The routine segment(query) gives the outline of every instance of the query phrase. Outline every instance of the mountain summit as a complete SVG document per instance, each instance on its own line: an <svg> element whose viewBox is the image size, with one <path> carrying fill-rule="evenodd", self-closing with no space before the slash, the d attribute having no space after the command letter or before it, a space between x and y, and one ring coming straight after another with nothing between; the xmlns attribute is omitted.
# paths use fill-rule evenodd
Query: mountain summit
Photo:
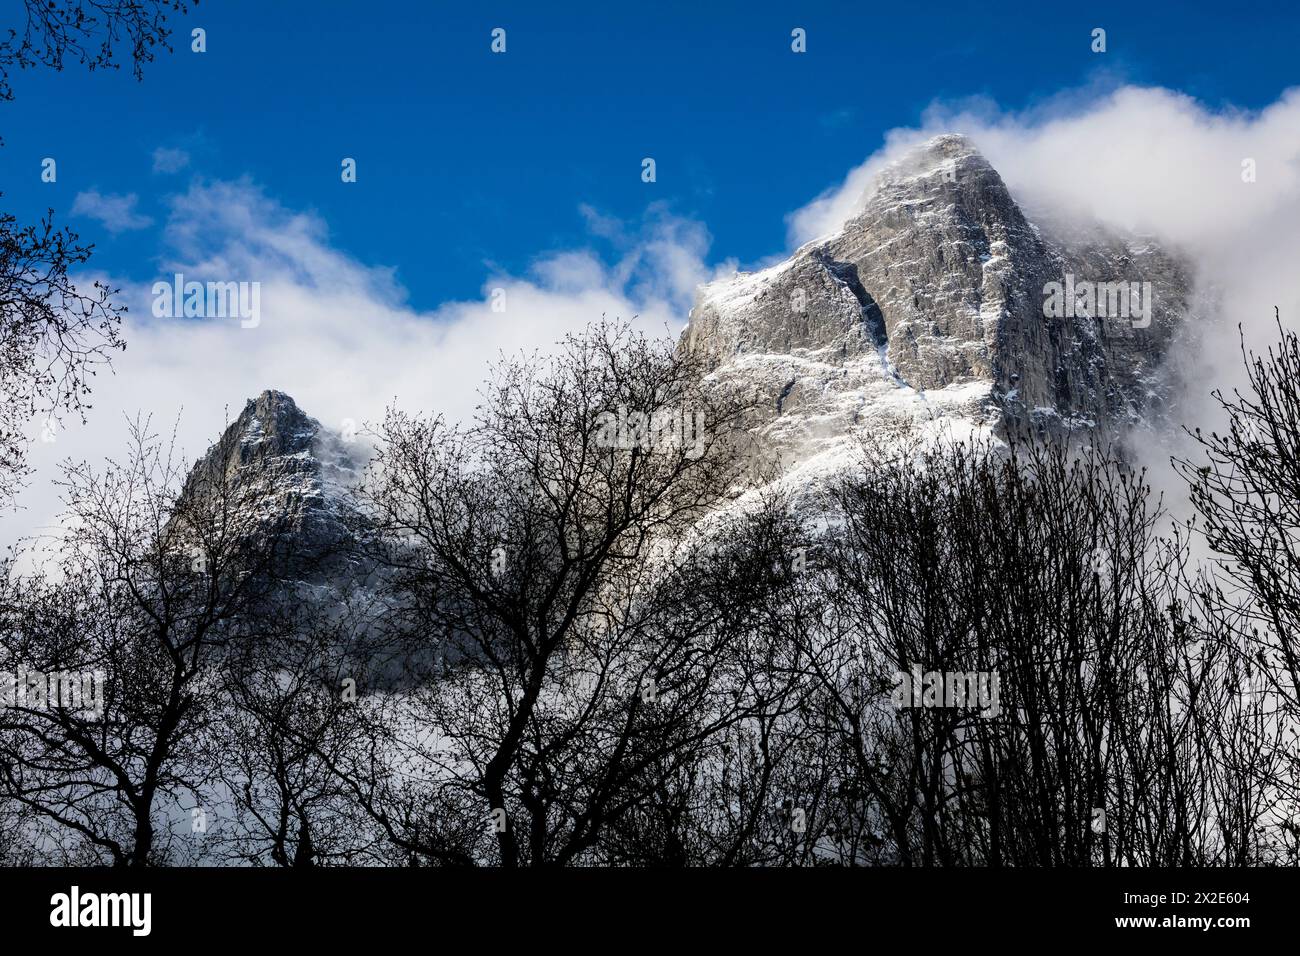
<svg viewBox="0 0 1300 956"><path fill-rule="evenodd" d="M814 475L846 461L860 435L917 439L1083 431L1116 438L1134 423L1159 417L1168 386L1164 360L1188 310L1190 267L1150 239L1116 233L1095 223L1050 224L1030 222L995 169L965 137L944 134L885 169L866 192L861 207L836 233L808 243L779 265L701 286L680 347L703 356L713 376L759 396L758 411L749 425L762 459L778 459L788 475ZM263 493L254 497L291 534L290 550L315 555L343 549L355 524L346 492L359 479L365 460L348 442L306 414L283 392L268 389L250 401L194 469L189 487L217 477Z"/></svg>
<svg viewBox="0 0 1300 956"><path fill-rule="evenodd" d="M857 429L914 434L1028 431L1057 433L1085 429L1112 435L1157 412L1165 386L1162 362L1187 307L1190 267L1149 239L1118 234L1093 223L1050 227L1030 222L990 163L961 135L934 138L882 172L868 190L861 209L836 233L805 245L779 265L701 286L681 345L706 357L716 376L757 390L766 408L754 428L761 445L796 467L843 449L845 438Z"/></svg>
<svg viewBox="0 0 1300 956"><path fill-rule="evenodd" d="M283 555L316 558L323 555L342 554L350 541L351 509L346 490L358 480L365 462L342 437L302 411L288 394L268 389L246 403L244 410L192 469L183 494L212 493L203 489L229 487L238 499L256 502L263 513L255 516L265 529L274 528Z"/></svg>

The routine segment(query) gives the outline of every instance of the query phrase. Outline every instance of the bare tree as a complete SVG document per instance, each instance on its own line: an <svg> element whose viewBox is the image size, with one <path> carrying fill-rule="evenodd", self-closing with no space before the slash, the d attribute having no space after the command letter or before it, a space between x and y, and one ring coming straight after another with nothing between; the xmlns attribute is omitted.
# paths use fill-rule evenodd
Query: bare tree
<svg viewBox="0 0 1300 956"><path fill-rule="evenodd" d="M27 429L36 414L46 415L45 429L57 428L60 411L84 415L92 377L100 366L107 365L111 352L125 347L119 335L120 316L126 309L110 301L114 291L96 281L88 295L80 292L68 272L88 261L93 247L78 244L78 237L69 230L54 230L48 217L40 226L19 227L12 215L0 214L0 505L13 495L26 475Z"/></svg>
<svg viewBox="0 0 1300 956"><path fill-rule="evenodd" d="M31 574L6 578L0 607L0 633L5 661L33 672L81 675L102 685L98 706L70 706L43 698L0 710L0 789L6 798L44 819L55 832L52 851L69 859L137 866L167 860L171 832L156 822L162 800L174 806L211 782L212 770L200 757L212 722L220 719L221 682L217 665L240 643L266 638L267 616L260 611L275 575L278 530L256 484L239 484L223 475L181 486L182 467L164 444L137 420L127 461L108 464L101 474L83 464L65 466L66 532L57 544L53 562Z"/></svg>
<svg viewBox="0 0 1300 956"><path fill-rule="evenodd" d="M170 13L188 13L189 0L24 0L25 23L21 29L9 28L7 39L0 44L0 100L14 99L10 70L40 67L61 71L69 61L90 69L119 69L121 64L115 60L116 51L124 40L134 76L141 80L144 66L153 61L156 48L170 50L167 18Z"/></svg>
<svg viewBox="0 0 1300 956"><path fill-rule="evenodd" d="M356 675L366 673L368 644L355 636L366 631L351 613L336 614L336 606L346 607L346 594L309 606L262 608L260 614L286 614L282 626L262 627L259 640L239 644L221 666L226 715L210 738L209 762L221 770L222 794L230 809L207 835L222 860L259 865L301 867L387 861L382 833L358 806L344 780L333 770L366 745L368 726L359 710Z"/></svg>
<svg viewBox="0 0 1300 956"><path fill-rule="evenodd" d="M833 488L826 506L839 528L816 577L827 611L815 626L790 631L807 649L808 668L823 700L821 732L842 750L843 776L836 785L852 796L833 802L862 832L859 861L922 865L1176 865L1255 862L1262 803L1242 735L1259 716L1243 703L1228 659L1203 640L1207 622L1189 612L1182 568L1186 549L1154 531L1163 514L1142 476L1101 450L1047 445L1015 446L1007 453L957 444L875 457ZM908 694L899 708L895 692L912 669L943 676L986 675L1000 699L974 707L939 696L920 705Z"/></svg>
<svg viewBox="0 0 1300 956"><path fill-rule="evenodd" d="M79 288L72 273L89 260L94 246L80 244L78 235L66 228L55 229L52 209L39 225L20 225L12 215L0 213L0 507L6 504L30 473L26 463L29 440L27 432L35 416L44 416L43 432L57 428L62 414L85 415L92 377L123 344L119 331L123 308L110 300L117 291L96 282ZM141 78L144 65L152 61L157 48L169 49L167 15L188 12L187 0L24 0L25 23L21 30L11 28L0 46L0 101L14 99L11 71L39 67L61 70L69 60L94 69L119 67L114 54L124 40L135 77Z"/></svg>
<svg viewBox="0 0 1300 956"><path fill-rule="evenodd" d="M1287 852L1294 860L1300 841L1293 821L1300 806L1300 753L1294 733L1300 722L1300 337L1283 327L1275 309L1279 340L1262 355L1247 351L1243 333L1240 347L1248 384L1229 395L1213 393L1227 419L1225 433L1194 431L1202 456L1174 462L1189 482L1192 501L1200 520L1196 528L1217 557L1212 572L1202 579L1199 595L1207 617L1237 625L1216 635L1224 650L1237 656L1236 670L1253 684L1263 682L1256 695L1270 719L1254 729L1257 752L1275 752L1286 759L1263 776L1270 793L1286 805L1278 814L1287 829Z"/></svg>
<svg viewBox="0 0 1300 956"><path fill-rule="evenodd" d="M1032 442L868 448L859 466L816 488L792 489L751 474L743 438L748 399L718 387L688 354L607 323L567 340L557 357L502 362L473 422L463 428L391 411L379 431L379 452L356 499L344 556L286 554L267 484L217 465L183 473L140 427L127 465L65 471L70 524L50 575L6 576L0 599L2 661L50 672L103 671L106 691L100 712L30 701L0 709L0 823L17 829L45 862L173 862L195 847L158 819L194 798L215 810L206 850L223 861L298 867L360 862L392 865L1027 866L1235 866L1294 861L1297 849L1292 557L1299 342L1250 362L1252 393L1228 403L1230 434L1203 439L1209 464L1180 463L1202 516L1191 532L1172 525L1142 473L1103 448ZM1191 534L1203 532L1217 554L1208 569L1192 561ZM940 675L929 691L900 694L902 674ZM350 568L333 591L311 570ZM9 839L0 851L17 860L24 839Z"/></svg>
<svg viewBox="0 0 1300 956"><path fill-rule="evenodd" d="M708 384L692 358L613 324L568 340L560 357L546 362L508 361L498 368L473 426L462 430L393 413L383 427L374 479L365 491L366 510L389 544L380 557L391 572L397 620L426 647L428 667L414 682L404 753L436 778L427 792L489 838L491 858L505 866L590 861L608 824L651 799L645 776L675 774L721 729L743 719L768 692L748 664L763 654L747 624L759 611L772 564L761 551L705 556L691 547L700 523L739 490L743 464L733 444L744 403ZM431 840L427 857L453 863L484 858L484 847L457 836ZM740 561L768 568L764 575L734 573Z"/></svg>

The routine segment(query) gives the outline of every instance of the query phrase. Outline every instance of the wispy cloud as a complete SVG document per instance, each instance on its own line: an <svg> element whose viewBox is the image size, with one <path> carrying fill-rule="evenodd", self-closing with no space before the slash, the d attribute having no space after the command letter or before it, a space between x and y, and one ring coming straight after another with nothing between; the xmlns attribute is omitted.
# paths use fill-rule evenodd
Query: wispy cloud
<svg viewBox="0 0 1300 956"><path fill-rule="evenodd" d="M95 190L86 190L76 196L71 214L84 216L97 220L111 233L142 229L153 223L151 218L136 211L138 197L135 193L125 195L109 194L102 194Z"/></svg>
<svg viewBox="0 0 1300 956"><path fill-rule="evenodd" d="M285 207L250 179L200 183L172 198L159 249L159 275L130 284L108 275L99 278L121 288L130 308L122 329L129 348L114 359L114 375L96 379L93 410L86 425L70 421L53 443L36 443L31 456L39 474L51 475L62 458L95 461L122 453L125 416L151 412L156 426L169 430L179 414L178 439L191 460L221 434L228 405L232 418L264 388L282 389L327 426L341 430L344 422L378 422L389 404L466 421L473 413L489 366L502 352L549 352L563 336L604 317L634 320L651 335L676 335L682 328L695 283L713 276L704 263L710 237L702 226L656 207L643 221L629 224L611 217L590 218L593 246L614 246L610 255L583 247L545 253L518 275L500 269L486 275L478 298L446 302L429 311L414 309L393 268L362 263L330 243L326 224L318 216ZM260 323L243 329L238 319L154 317L152 283L169 282L178 271L186 282L260 282ZM60 506L49 481L34 481L18 501L27 510L4 518L4 542L55 525Z"/></svg>
<svg viewBox="0 0 1300 956"><path fill-rule="evenodd" d="M152 152L153 164L152 168L154 173L171 174L177 173L188 166L190 162L190 156L188 152L180 148L164 147L158 147Z"/></svg>

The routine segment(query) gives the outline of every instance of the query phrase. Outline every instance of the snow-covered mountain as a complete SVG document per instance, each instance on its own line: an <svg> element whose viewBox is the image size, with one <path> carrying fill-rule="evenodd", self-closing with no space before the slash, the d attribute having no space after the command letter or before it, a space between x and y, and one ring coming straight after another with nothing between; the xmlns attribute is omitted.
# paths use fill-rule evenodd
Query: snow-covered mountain
<svg viewBox="0 0 1300 956"><path fill-rule="evenodd" d="M351 545L357 525L347 490L359 481L366 459L360 448L303 412L289 395L270 389L248 401L239 416L192 469L181 495L212 494L219 488L235 503L255 503L260 512L243 524L257 532L275 533L275 550L289 562L281 571L305 583L336 577L354 557ZM325 567L315 559L321 556L330 556Z"/></svg>
<svg viewBox="0 0 1300 956"><path fill-rule="evenodd" d="M1148 238L1120 235L1094 224L1061 226L1030 222L993 168L964 137L949 134L934 139L882 173L868 191L862 210L833 235L808 243L779 265L701 286L680 346L703 356L714 377L752 391L760 400L750 427L763 462L777 462L790 482L834 472L853 453L859 436L915 439L1004 435L1010 431L1091 431L1114 439L1134 422L1159 418L1169 387L1164 362L1187 310L1191 277L1186 263ZM360 450L307 415L284 392L266 391L254 398L194 469L190 485L217 474L271 491L266 507L290 525L287 551L307 555L341 549L356 526L344 490L358 481L365 462ZM1085 299L1053 317L1044 313L1054 282L1064 288L1119 282L1138 284L1132 317L1102 316Z"/></svg>
<svg viewBox="0 0 1300 956"><path fill-rule="evenodd" d="M992 165L961 135L938 136L883 172L869 190L862 210L834 234L809 243L775 266L701 287L681 346L704 355L717 378L756 391L762 408L752 428L765 455L778 456L785 472L833 470L861 431L880 436L1003 435L1010 430L1061 431L1085 429L1116 438L1132 423L1159 415L1168 387L1163 362L1188 306L1190 267L1148 238L1120 235L1094 224L1054 227L1028 220ZM1101 307L1087 301L1088 284L1120 284L1101 288ZM1049 303L1053 282L1061 286L1061 299ZM1072 292L1080 293L1073 308L1063 302Z"/></svg>

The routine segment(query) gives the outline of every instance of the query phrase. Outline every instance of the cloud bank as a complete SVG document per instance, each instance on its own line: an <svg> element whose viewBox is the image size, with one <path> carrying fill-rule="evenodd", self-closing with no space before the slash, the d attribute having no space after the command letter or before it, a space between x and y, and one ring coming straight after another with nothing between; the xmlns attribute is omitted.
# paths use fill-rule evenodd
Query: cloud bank
<svg viewBox="0 0 1300 956"><path fill-rule="evenodd" d="M289 393L306 412L335 430L378 422L390 403L463 421L471 416L490 363L503 354L551 350L567 332L580 330L603 315L633 321L650 335L676 334L682 326L696 285L715 276L704 263L711 237L701 224L673 216L664 205L652 205L640 222L626 223L583 208L591 233L614 246L613 262L586 247L542 254L524 274L488 273L478 299L447 302L428 312L413 309L394 269L365 265L333 246L320 218L286 208L249 180L196 182L170 201L156 280L169 283L177 272L187 281L260 282L260 316L255 328L243 328L239 318L154 317L152 280L132 285L100 276L120 288L130 310L122 326L128 349L114 358L114 374L97 378L88 423L66 422L51 441L41 441L42 422L34 423L31 460L38 477L19 497L20 513L3 516L3 543L56 531L60 504L50 483L63 459L98 461L124 452L127 417L151 413L154 429L167 434L179 419L178 444L190 461L199 456L250 399L269 387Z"/></svg>

